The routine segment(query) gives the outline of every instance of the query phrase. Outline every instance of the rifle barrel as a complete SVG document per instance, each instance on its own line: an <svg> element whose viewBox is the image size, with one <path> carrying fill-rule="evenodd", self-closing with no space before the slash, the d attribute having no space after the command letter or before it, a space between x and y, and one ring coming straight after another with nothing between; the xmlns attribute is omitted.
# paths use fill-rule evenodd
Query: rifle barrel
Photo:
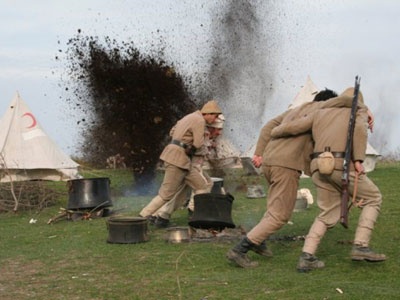
<svg viewBox="0 0 400 300"><path fill-rule="evenodd" d="M357 75L355 78L355 85L353 98L349 123L346 143L345 154L343 163L342 186L341 213L340 222L345 228L348 228L348 207L349 195L348 191L349 175L350 166L352 154L353 149L352 148L353 139L355 123L357 109L358 103L358 98L360 83L360 79Z"/></svg>

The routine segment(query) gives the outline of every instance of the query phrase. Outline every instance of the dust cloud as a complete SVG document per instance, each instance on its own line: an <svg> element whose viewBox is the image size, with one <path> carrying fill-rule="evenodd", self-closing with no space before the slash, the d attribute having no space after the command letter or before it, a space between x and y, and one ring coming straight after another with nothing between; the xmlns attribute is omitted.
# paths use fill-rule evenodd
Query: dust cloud
<svg viewBox="0 0 400 300"><path fill-rule="evenodd" d="M279 38L276 32L274 22L266 22L271 14L271 21L277 10L272 2L268 1L268 7L263 16L258 14L261 1L228 1L215 10L212 19L212 41L210 63L207 76L208 80L206 87L215 98L221 101L224 113L227 117L225 135L242 151L246 150L257 138L263 122L262 118L266 107L270 104L274 84L275 62L279 53ZM263 27L268 25L268 31Z"/></svg>

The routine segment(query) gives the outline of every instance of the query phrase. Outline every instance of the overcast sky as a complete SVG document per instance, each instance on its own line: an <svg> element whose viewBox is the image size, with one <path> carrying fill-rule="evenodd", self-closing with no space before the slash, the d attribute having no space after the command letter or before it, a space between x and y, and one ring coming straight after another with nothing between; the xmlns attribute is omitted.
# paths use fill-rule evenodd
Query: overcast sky
<svg viewBox="0 0 400 300"><path fill-rule="evenodd" d="M45 131L67 153L74 154L78 135L75 116L63 99L65 91L58 85L65 71L60 61L55 61L55 56L63 56L58 50L65 50L67 41L76 35L79 28L88 36L109 36L119 41L134 41L138 48L149 49L157 37L156 33L159 29L167 44L167 53L173 61L180 65L182 72L192 72L202 68L200 57L205 57L209 50L211 17L216 5L227 1L191 0L78 0L58 0L15 1L0 0L0 115L2 116L17 90L32 110ZM366 102L376 116L376 130L370 137L371 144L380 151L399 151L400 139L396 129L400 126L399 102L400 76L400 1L357 0L283 1L259 1L258 15L266 31L270 30L267 19L272 6L280 6L273 12L278 14L274 19L280 54L276 59L276 69L274 81L274 91L259 126L251 137L256 137L262 125L270 118L286 109L309 75L319 88L329 87L339 92L354 84L355 75L361 76L361 86Z"/></svg>

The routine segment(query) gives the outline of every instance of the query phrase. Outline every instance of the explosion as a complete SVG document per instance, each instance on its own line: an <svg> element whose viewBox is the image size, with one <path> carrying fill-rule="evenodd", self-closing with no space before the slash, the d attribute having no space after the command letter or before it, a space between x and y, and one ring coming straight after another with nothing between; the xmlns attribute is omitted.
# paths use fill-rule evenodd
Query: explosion
<svg viewBox="0 0 400 300"><path fill-rule="evenodd" d="M125 157L125 164L133 170L135 185L135 192L142 194L150 192L149 186L153 181L160 154L167 141L168 133L177 120L196 109L196 104L190 97L182 77L174 71L174 67L165 63L161 49L155 57L141 54L132 43L125 43L121 45L107 37L102 45L98 37L83 36L79 30L77 36L69 40L67 53L69 76L74 79L73 98L68 99L69 103L78 108L87 116L79 122L82 133L82 140L79 145L84 161L95 167L104 167L106 160L109 156L119 154Z"/></svg>
<svg viewBox="0 0 400 300"><path fill-rule="evenodd" d="M251 145L258 135L257 129L261 126L262 117L273 90L275 64L271 62L275 56L279 47L273 30L264 33L262 23L263 18L257 12L263 1L227 1L218 5L213 12L211 31L211 57L207 60L209 64L206 73L200 74L196 68L192 75L184 77L176 72L174 66L166 63L164 52L166 46L161 43L161 48L150 55L141 54L133 43L119 43L107 37L102 44L97 37L83 36L79 30L77 36L68 42L67 58L69 62L68 71L75 87L73 99L69 99L72 105L83 111L87 117L81 120L83 142L79 147L85 161L96 167L103 167L108 157L119 154L124 156L127 167L132 167L137 191L147 188L148 184L152 183L160 154L167 141L169 131L176 121L186 114L194 111L203 102L212 98L219 102L227 118L227 129L224 134L243 150ZM267 3L271 16L276 15L274 3ZM266 24L273 29L274 22Z"/></svg>

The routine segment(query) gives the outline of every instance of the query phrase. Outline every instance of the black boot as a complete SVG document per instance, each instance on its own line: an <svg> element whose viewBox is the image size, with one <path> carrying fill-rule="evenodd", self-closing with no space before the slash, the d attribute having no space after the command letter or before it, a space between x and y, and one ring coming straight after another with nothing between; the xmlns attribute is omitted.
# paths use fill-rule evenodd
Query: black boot
<svg viewBox="0 0 400 300"><path fill-rule="evenodd" d="M385 261L386 259L386 255L382 254L376 253L371 249L369 247L365 247L360 245L354 245L352 250L351 255L352 260L359 261L366 260L364 261L373 262L378 262Z"/></svg>
<svg viewBox="0 0 400 300"><path fill-rule="evenodd" d="M258 254L262 256L268 257L272 257L273 255L272 251L269 249L268 249L265 241L264 241L259 245L258 245L251 243L250 250L251 250Z"/></svg>
<svg viewBox="0 0 400 300"><path fill-rule="evenodd" d="M188 219L189 221L192 220L194 212L194 211L188 208Z"/></svg>
<svg viewBox="0 0 400 300"><path fill-rule="evenodd" d="M169 224L170 221L167 219L165 219L159 216L157 216L154 222L155 227L158 228L167 228Z"/></svg>
<svg viewBox="0 0 400 300"><path fill-rule="evenodd" d="M254 244L247 239L247 237L244 237L239 244L238 244L230 250L227 252L226 256L230 261L234 263L238 266L244 268L250 268L257 267L259 263L251 261L248 257L247 253L251 248Z"/></svg>
<svg viewBox="0 0 400 300"><path fill-rule="evenodd" d="M310 271L314 269L319 269L324 268L325 264L321 261L315 256L309 253L303 252L302 253L299 259L299 261L297 267L298 272L306 272Z"/></svg>
<svg viewBox="0 0 400 300"><path fill-rule="evenodd" d="M147 216L146 219L147 219L149 224L154 225L155 224L156 216L149 215L151 216Z"/></svg>

